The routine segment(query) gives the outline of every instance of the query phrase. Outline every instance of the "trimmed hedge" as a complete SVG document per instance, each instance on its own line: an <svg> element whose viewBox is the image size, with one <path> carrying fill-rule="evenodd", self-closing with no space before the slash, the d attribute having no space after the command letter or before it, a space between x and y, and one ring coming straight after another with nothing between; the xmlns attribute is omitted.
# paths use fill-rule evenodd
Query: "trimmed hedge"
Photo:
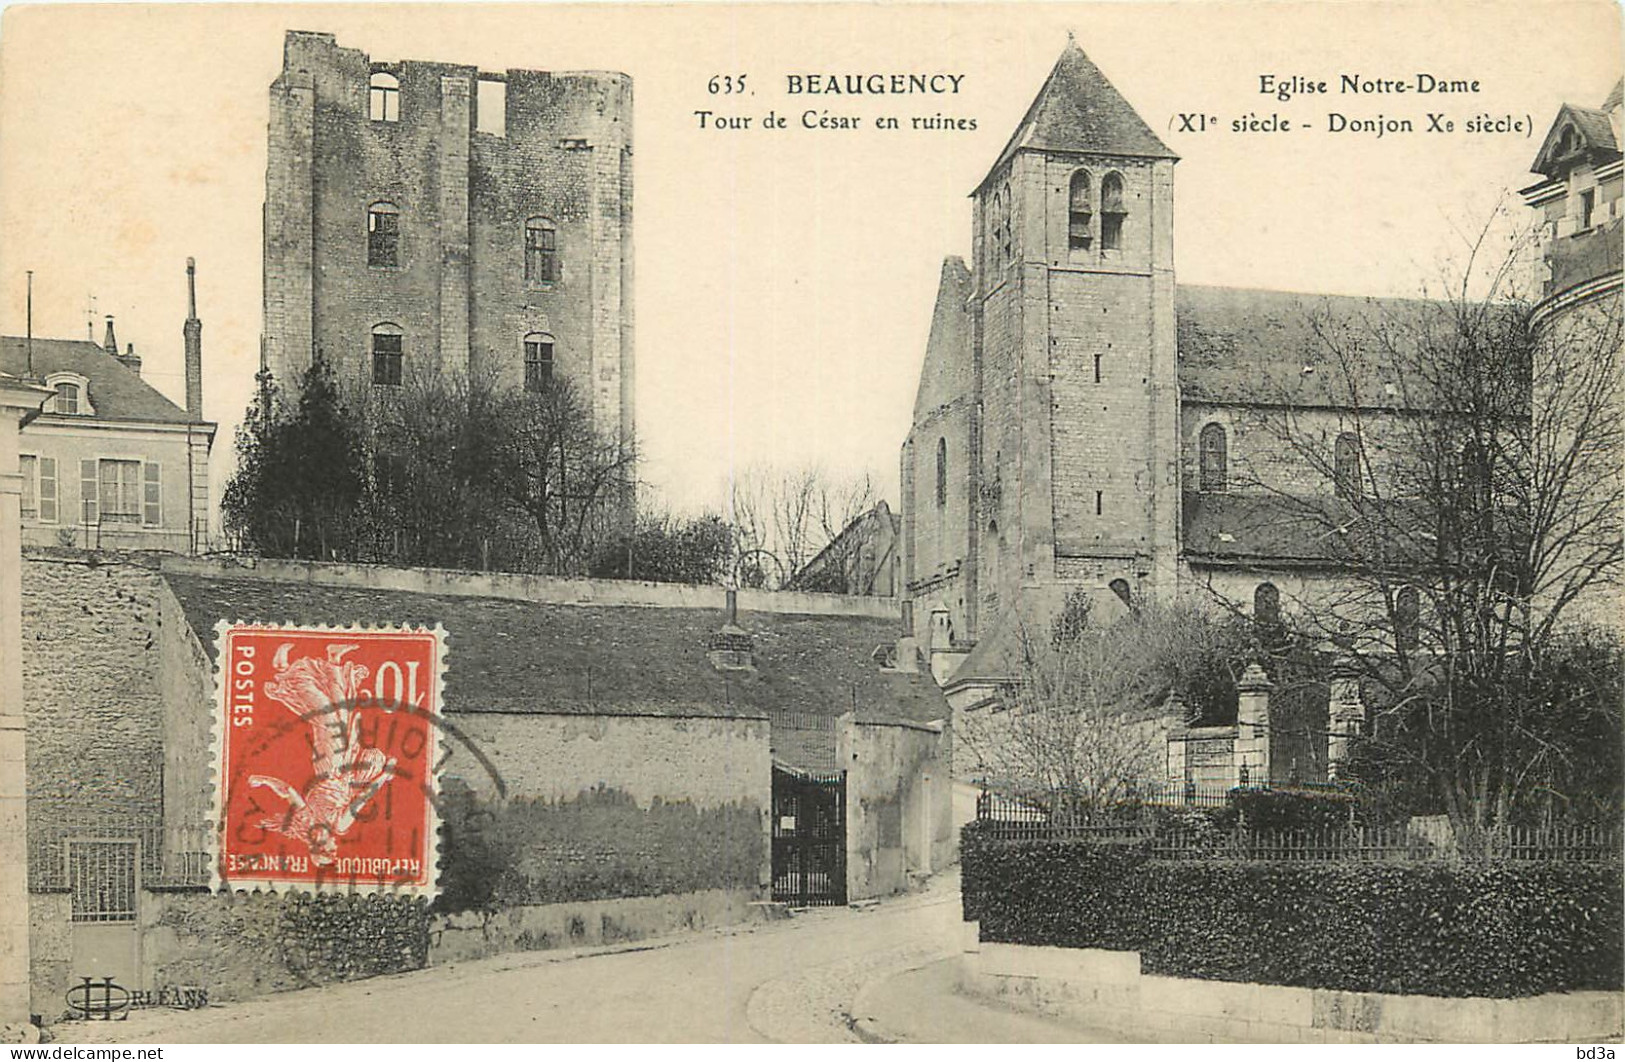
<svg viewBox="0 0 1625 1062"><path fill-rule="evenodd" d="M972 823L961 840L964 918L980 921L983 941L1139 951L1147 974L1346 990L1435 995L1508 997L1577 990L1619 990L1622 985L1622 883L1619 865L1571 863L1293 863L1153 860L1144 845L1065 841L1005 841L984 837Z"/></svg>

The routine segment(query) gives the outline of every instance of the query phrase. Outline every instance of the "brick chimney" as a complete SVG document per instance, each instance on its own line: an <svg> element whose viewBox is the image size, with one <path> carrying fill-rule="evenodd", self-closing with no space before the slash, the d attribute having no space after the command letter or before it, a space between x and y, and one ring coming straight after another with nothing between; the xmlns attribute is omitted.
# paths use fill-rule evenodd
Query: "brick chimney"
<svg viewBox="0 0 1625 1062"><path fill-rule="evenodd" d="M707 656L718 671L733 671L754 670L753 643L748 633L738 624L737 611L737 590L729 588L726 592L726 608L723 626L709 637Z"/></svg>
<svg viewBox="0 0 1625 1062"><path fill-rule="evenodd" d="M203 420L202 397L201 345L202 324L197 315L195 283L195 260L188 256L186 263L188 290L188 316L183 327L185 362L185 378L186 408L189 415L195 422Z"/></svg>
<svg viewBox="0 0 1625 1062"><path fill-rule="evenodd" d="M106 316L105 334L102 346L106 353L116 358L120 353L114 330L114 316L110 314Z"/></svg>
<svg viewBox="0 0 1625 1062"><path fill-rule="evenodd" d="M118 356L119 360L128 368L137 375L141 373L142 359L134 352L133 343L127 343L125 353Z"/></svg>

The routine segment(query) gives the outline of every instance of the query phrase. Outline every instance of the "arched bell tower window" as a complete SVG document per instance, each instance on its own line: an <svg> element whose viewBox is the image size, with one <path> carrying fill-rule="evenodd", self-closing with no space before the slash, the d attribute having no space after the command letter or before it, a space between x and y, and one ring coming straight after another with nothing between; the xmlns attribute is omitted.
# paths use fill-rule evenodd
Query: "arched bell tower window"
<svg viewBox="0 0 1625 1062"><path fill-rule="evenodd" d="M1133 601L1131 588L1127 580L1120 578L1111 580L1108 585L1109 589L1126 607L1133 609Z"/></svg>
<svg viewBox="0 0 1625 1062"><path fill-rule="evenodd" d="M1227 491L1227 434L1225 428L1217 423L1209 423L1202 428L1199 437L1199 451L1200 467L1199 488L1202 493L1222 493Z"/></svg>
<svg viewBox="0 0 1625 1062"><path fill-rule="evenodd" d="M1334 484L1337 497L1347 500L1357 500L1362 496L1361 477L1361 445L1357 435L1346 432L1338 435L1334 444Z"/></svg>
<svg viewBox="0 0 1625 1062"><path fill-rule="evenodd" d="M1122 236L1127 214L1124 198L1123 180L1120 174L1110 173L1101 181L1101 245L1103 250L1117 250L1121 248Z"/></svg>
<svg viewBox="0 0 1625 1062"><path fill-rule="evenodd" d="M1078 170L1072 175L1068 198L1068 245L1070 250L1088 250L1092 243L1092 184L1090 176L1086 170Z"/></svg>
<svg viewBox="0 0 1625 1062"><path fill-rule="evenodd" d="M399 81L395 76L384 72L372 73L369 85L369 114L372 121L395 122L399 121Z"/></svg>

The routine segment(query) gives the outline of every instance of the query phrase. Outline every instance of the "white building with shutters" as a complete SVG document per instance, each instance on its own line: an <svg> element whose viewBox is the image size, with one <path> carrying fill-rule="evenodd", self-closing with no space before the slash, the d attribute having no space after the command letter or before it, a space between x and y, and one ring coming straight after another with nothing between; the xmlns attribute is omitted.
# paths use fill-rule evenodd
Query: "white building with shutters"
<svg viewBox="0 0 1625 1062"><path fill-rule="evenodd" d="M217 426L201 419L200 374L188 372L188 409L180 406L143 380L133 346L120 354L109 317L105 342L0 336L0 371L44 386L55 392L19 434L22 537L25 545L195 553L206 543L209 517L209 458Z"/></svg>

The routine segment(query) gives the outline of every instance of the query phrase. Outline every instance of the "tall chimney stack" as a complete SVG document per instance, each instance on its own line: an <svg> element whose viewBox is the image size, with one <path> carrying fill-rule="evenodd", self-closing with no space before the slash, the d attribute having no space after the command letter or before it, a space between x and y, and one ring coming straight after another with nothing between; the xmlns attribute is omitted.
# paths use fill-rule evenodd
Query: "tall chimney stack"
<svg viewBox="0 0 1625 1062"><path fill-rule="evenodd" d="M120 353L114 330L114 316L110 314L105 317L106 325L103 346L104 350L110 355L117 357Z"/></svg>
<svg viewBox="0 0 1625 1062"><path fill-rule="evenodd" d="M197 315L195 281L195 260L189 256L186 261L188 289L188 316L183 327L185 362L186 411L194 421L202 421L203 415L201 353L201 338L202 324Z"/></svg>

